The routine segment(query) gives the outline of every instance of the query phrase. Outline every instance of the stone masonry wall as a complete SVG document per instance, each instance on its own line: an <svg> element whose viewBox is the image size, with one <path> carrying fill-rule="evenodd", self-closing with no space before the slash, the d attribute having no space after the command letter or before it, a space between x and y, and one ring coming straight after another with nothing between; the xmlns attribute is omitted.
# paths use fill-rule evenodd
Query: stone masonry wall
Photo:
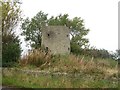
<svg viewBox="0 0 120 90"><path fill-rule="evenodd" d="M70 39L69 32L70 32L68 28L69 27L61 26L47 26L43 28L42 33L42 46L43 46L47 49L51 51L52 54L69 54L70 52Z"/></svg>

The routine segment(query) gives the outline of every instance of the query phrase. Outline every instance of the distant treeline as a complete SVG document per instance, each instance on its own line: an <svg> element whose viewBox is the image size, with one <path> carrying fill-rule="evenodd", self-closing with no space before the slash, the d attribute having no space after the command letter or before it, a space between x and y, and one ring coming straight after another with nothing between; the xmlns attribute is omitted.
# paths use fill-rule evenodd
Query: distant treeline
<svg viewBox="0 0 120 90"><path fill-rule="evenodd" d="M83 55L92 57L97 58L105 58L118 59L120 56L120 50L116 50L116 52L111 53L107 50L103 49L91 48L86 48L82 49L76 50L71 50L72 53L78 55Z"/></svg>

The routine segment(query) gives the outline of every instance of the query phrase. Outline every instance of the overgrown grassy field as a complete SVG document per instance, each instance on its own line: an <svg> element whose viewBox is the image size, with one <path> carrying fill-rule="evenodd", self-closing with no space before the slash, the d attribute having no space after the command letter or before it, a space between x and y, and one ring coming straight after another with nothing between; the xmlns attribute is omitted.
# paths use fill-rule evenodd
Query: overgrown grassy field
<svg viewBox="0 0 120 90"><path fill-rule="evenodd" d="M37 52L35 51L34 53L30 53L30 54L22 58L22 60L20 60L19 64L15 65L17 66L10 69L11 68L3 68L2 84L4 85L20 87L33 88L117 88L118 86L118 65L117 61L111 60L113 59L108 59L96 58L79 55L80 56L72 55L73 54L61 56L59 55L53 56L49 54L45 55L45 53L43 52ZM40 71L44 71L44 73L38 72Z"/></svg>

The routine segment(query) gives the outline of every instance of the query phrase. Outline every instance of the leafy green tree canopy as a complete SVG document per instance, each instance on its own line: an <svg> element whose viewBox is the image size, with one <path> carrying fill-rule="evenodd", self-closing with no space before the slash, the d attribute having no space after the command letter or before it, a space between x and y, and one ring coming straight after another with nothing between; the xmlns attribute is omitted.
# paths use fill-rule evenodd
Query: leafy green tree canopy
<svg viewBox="0 0 120 90"><path fill-rule="evenodd" d="M41 11L37 13L35 17L34 15L33 19L32 17L31 20L28 18L26 18L22 24L21 29L22 27L23 33L21 34L25 36L25 40L27 41L31 41L30 44L33 48L39 48L41 44L41 31L42 27L47 26L47 25L50 26L52 25L53 27L53 25L58 26L56 25L67 26L70 30L70 34L72 38L71 39L71 51L78 49L79 49L83 46L86 46L88 42L89 42L87 38L83 37L86 36L88 34L89 30L90 29L86 29L84 25L84 20L80 18L82 17L75 17L72 19L70 19L68 14L61 15L61 14L55 17L53 16L52 15L49 19L47 18L48 14L45 14L45 13Z"/></svg>
<svg viewBox="0 0 120 90"><path fill-rule="evenodd" d="M21 28L22 28L23 31L21 35L25 36L25 41L30 41L30 43L31 47L38 48L41 46L41 30L43 26L47 23L47 15L49 14L46 14L41 11L39 13L30 20L28 19L30 18L26 18L22 24Z"/></svg>
<svg viewBox="0 0 120 90"><path fill-rule="evenodd" d="M21 15L20 4L19 0L13 0L15 1L10 0L6 0L2 2L1 0L0 3L2 3L2 8L1 6L2 10L2 33L3 35L8 34L14 33L13 32L13 31L16 27L18 24L18 22L21 20L20 13Z"/></svg>

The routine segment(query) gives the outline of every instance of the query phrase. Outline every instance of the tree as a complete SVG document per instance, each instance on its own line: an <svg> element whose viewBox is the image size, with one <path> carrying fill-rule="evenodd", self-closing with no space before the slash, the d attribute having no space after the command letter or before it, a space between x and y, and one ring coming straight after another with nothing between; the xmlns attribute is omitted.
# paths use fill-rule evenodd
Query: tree
<svg viewBox="0 0 120 90"><path fill-rule="evenodd" d="M60 13L60 15L56 17L52 16L48 21L48 25L60 25L67 26L70 30L70 34L72 37L70 44L71 44L71 52L75 53L79 53L81 48L84 46L85 48L88 43L89 42L88 39L84 38L85 35L86 37L87 33L88 35L89 29L86 29L84 25L84 21L79 17L74 17L73 19L69 19L68 16L70 15L66 14L62 15Z"/></svg>
<svg viewBox="0 0 120 90"><path fill-rule="evenodd" d="M2 66L4 67L8 66L12 66L15 62L17 62L21 54L20 40L17 38L19 37L17 37L13 34L8 34L10 35L3 36L2 39L3 40L2 47Z"/></svg>
<svg viewBox="0 0 120 90"><path fill-rule="evenodd" d="M0 2L2 6L2 7L0 7L1 8L2 8L2 66L9 66L13 65L13 62L16 62L20 56L21 52L20 43L20 39L19 41L18 36L15 35L15 28L16 28L18 24L21 19L20 15L21 13L20 6L20 2L17 0L15 1L7 0L2 2Z"/></svg>
<svg viewBox="0 0 120 90"><path fill-rule="evenodd" d="M3 2L1 2L2 4L2 33L3 35L7 35L15 32L12 31L16 28L16 26L19 24L17 23L21 20L20 13L21 15L20 4L19 6L20 2L17 1L19 0L10 1L12 0L7 0Z"/></svg>
<svg viewBox="0 0 120 90"><path fill-rule="evenodd" d="M117 50L116 51L118 56L120 56L120 49L119 49Z"/></svg>
<svg viewBox="0 0 120 90"><path fill-rule="evenodd" d="M21 28L22 28L23 31L21 35L25 36L25 41L30 41L30 43L28 44L30 44L32 48L39 48L41 45L41 32L42 28L47 22L47 14L43 13L45 12L40 11L37 15L30 20L28 19L30 18L26 18L22 24Z"/></svg>
<svg viewBox="0 0 120 90"><path fill-rule="evenodd" d="M76 17L72 18L74 19L69 19L68 16L70 15L66 14L62 15L61 14L55 17L53 16L50 17L52 18L47 19L47 15L49 14L44 14L41 10L37 15L30 20L28 18L26 19L25 20L22 25L21 27L23 31L22 35L25 35L25 40L28 41L32 41L32 44L30 43L31 46L35 48L36 48L40 47L41 43L41 31L42 27L46 25L51 26L49 25L53 25L57 26L55 25L67 26L70 30L70 35L72 36L71 43L71 50L72 52L76 52L76 50L78 50L84 46L86 46L88 42L88 39L84 38L84 36L88 34L89 30L90 29L86 29L84 25L84 21L79 17L80 18Z"/></svg>
<svg viewBox="0 0 120 90"><path fill-rule="evenodd" d="M94 47L88 47L90 48L86 48L81 51L83 53L80 53L86 56L90 56L96 58L112 58L111 55L107 50L103 49L98 49Z"/></svg>
<svg viewBox="0 0 120 90"><path fill-rule="evenodd" d="M118 63L120 64L120 49L116 50L117 52L117 60L119 60Z"/></svg>
<svg viewBox="0 0 120 90"><path fill-rule="evenodd" d="M120 57L120 49L117 49L115 53L112 54L112 56L114 59L118 59L119 61Z"/></svg>

